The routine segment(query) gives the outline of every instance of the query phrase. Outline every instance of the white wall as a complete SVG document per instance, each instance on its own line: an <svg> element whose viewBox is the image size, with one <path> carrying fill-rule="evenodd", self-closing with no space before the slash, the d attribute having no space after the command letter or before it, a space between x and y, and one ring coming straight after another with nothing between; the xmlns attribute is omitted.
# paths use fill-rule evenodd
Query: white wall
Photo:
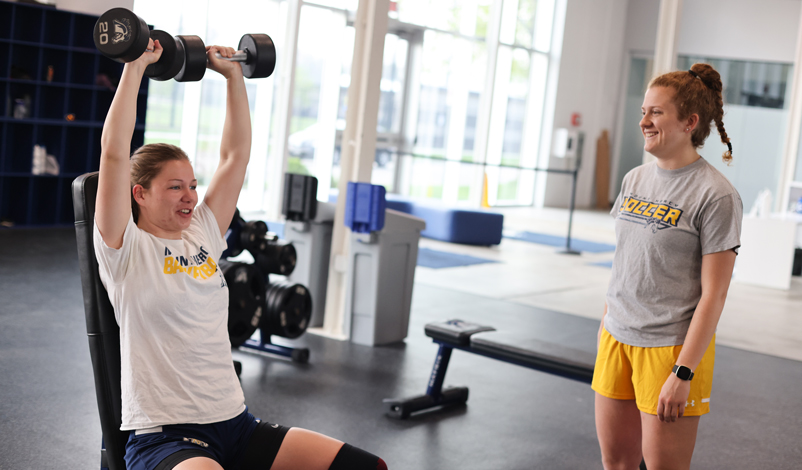
<svg viewBox="0 0 802 470"><path fill-rule="evenodd" d="M794 62L796 42L802 3L798 0L685 0L683 6L678 47L678 53L684 55L703 55L712 57L763 61Z"/></svg>
<svg viewBox="0 0 802 470"><path fill-rule="evenodd" d="M796 39L802 5L801 0L684 0L682 10L678 48L678 53L682 55L700 55L721 58L783 62L794 62ZM652 52L654 48L660 0L629 0L625 39L625 51L645 51Z"/></svg>
<svg viewBox="0 0 802 470"><path fill-rule="evenodd" d="M56 5L57 9L62 10L84 13L98 16L110 9L116 7L122 7L133 11L133 0L56 0Z"/></svg>
<svg viewBox="0 0 802 470"><path fill-rule="evenodd" d="M572 113L577 112L582 115L582 123L579 129L585 133L585 143L582 164L577 183L577 207L591 206L594 196L596 140L604 129L608 129L613 136L623 62L624 42L628 0L568 0L554 115L554 128L571 127L570 120ZM569 203L571 180L569 176L549 174L546 180L544 206L567 207ZM549 168L569 168L572 162L552 157L549 162Z"/></svg>
<svg viewBox="0 0 802 470"><path fill-rule="evenodd" d="M616 140L620 139L620 129L616 129L616 118L623 95L626 65L632 51L652 53L654 49L660 0L568 0L564 40L554 118L554 127L570 127L569 119L572 112L582 112L584 122L581 128L586 134L584 158L577 191L577 207L590 207L594 204L595 158L595 142L603 128L611 131L611 160L618 159ZM794 62L796 41L802 4L801 0L685 0L683 4L678 49L678 54L761 61ZM549 175L545 189L544 206L567 207L569 203L570 181L566 176ZM550 163L553 168L562 168L565 162L552 158ZM611 161L611 169L616 169L616 161Z"/></svg>
<svg viewBox="0 0 802 470"><path fill-rule="evenodd" d="M626 23L626 29L624 42L625 52L634 51L648 51L652 54L655 47L659 13L659 0L630 0L628 3ZM695 0L683 1L684 4Z"/></svg>

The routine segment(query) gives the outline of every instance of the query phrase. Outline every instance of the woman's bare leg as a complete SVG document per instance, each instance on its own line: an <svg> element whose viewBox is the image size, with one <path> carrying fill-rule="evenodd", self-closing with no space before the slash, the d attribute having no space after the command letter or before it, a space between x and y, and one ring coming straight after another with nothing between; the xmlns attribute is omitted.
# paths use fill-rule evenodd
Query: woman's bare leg
<svg viewBox="0 0 802 470"><path fill-rule="evenodd" d="M657 416L644 413L640 413L643 432L643 452L646 465L649 470L671 469L672 470L689 469L695 445L700 417L682 417L673 422L662 422L658 420Z"/></svg>
<svg viewBox="0 0 802 470"><path fill-rule="evenodd" d="M608 398L596 393L595 404L595 414L597 434L601 449L603 466L607 470L634 470L638 468L642 459L641 438L641 413L638 409L634 400L619 400Z"/></svg>

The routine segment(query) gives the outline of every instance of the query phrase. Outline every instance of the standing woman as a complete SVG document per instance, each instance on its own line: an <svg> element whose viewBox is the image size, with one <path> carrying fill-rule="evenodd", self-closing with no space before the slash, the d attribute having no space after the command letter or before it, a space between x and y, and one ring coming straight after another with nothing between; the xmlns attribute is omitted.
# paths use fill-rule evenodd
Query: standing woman
<svg viewBox="0 0 802 470"><path fill-rule="evenodd" d="M624 177L621 191L610 214L615 217L617 245L599 338L594 378L596 427L605 469L637 469L642 457L650 470L690 468L700 417L709 412L715 350L715 332L725 301L740 240L743 201L731 183L697 153L715 124L723 142L730 148L722 157L726 163L732 160L732 148L723 125L722 84L719 73L707 64L694 64L690 70L667 73L652 80L645 95L640 125L645 141L644 149L656 157L656 161L635 168Z"/></svg>
<svg viewBox="0 0 802 470"><path fill-rule="evenodd" d="M164 144L144 145L128 159L136 118L136 100L145 68L161 57L162 45L151 40L147 51L137 60L126 64L104 125L94 229L94 244L101 279L108 292L120 329L122 404L122 431L130 431L125 457L127 470L246 470L250 469L387 470L380 458L318 433L261 422L248 412L233 364L227 330L228 288L216 263L227 245L223 237L233 216L251 151L251 122L241 65L215 56L232 57L234 49L207 46L208 66L226 78L227 100L219 163L203 201L198 205L197 184L189 159L180 148Z"/></svg>

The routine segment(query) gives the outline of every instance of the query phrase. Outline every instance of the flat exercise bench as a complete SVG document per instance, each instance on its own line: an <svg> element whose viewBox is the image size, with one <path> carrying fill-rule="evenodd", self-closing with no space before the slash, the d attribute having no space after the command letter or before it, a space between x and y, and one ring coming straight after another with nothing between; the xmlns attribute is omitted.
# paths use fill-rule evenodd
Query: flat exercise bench
<svg viewBox="0 0 802 470"><path fill-rule="evenodd" d="M426 324L425 333L439 344L439 350L430 377L426 394L402 399L385 399L386 411L393 418L406 419L413 413L453 404L464 404L468 398L468 387L450 387L443 389L443 383L452 351L457 349L590 384L592 380L595 361L595 354L517 335L498 332L493 327L471 323L460 320L451 320L444 322Z"/></svg>

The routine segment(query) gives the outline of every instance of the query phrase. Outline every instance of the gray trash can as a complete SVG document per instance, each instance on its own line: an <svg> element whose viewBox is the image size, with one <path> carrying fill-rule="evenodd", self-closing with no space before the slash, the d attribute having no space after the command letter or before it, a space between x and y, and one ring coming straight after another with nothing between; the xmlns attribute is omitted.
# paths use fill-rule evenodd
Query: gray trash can
<svg viewBox="0 0 802 470"><path fill-rule="evenodd" d="M344 329L354 343L372 346L402 341L407 336L415 269L417 261L420 232L425 229L425 222L421 219L389 209L385 212L385 223L383 229L368 234L352 233L348 264L347 293L346 297Z"/></svg>

